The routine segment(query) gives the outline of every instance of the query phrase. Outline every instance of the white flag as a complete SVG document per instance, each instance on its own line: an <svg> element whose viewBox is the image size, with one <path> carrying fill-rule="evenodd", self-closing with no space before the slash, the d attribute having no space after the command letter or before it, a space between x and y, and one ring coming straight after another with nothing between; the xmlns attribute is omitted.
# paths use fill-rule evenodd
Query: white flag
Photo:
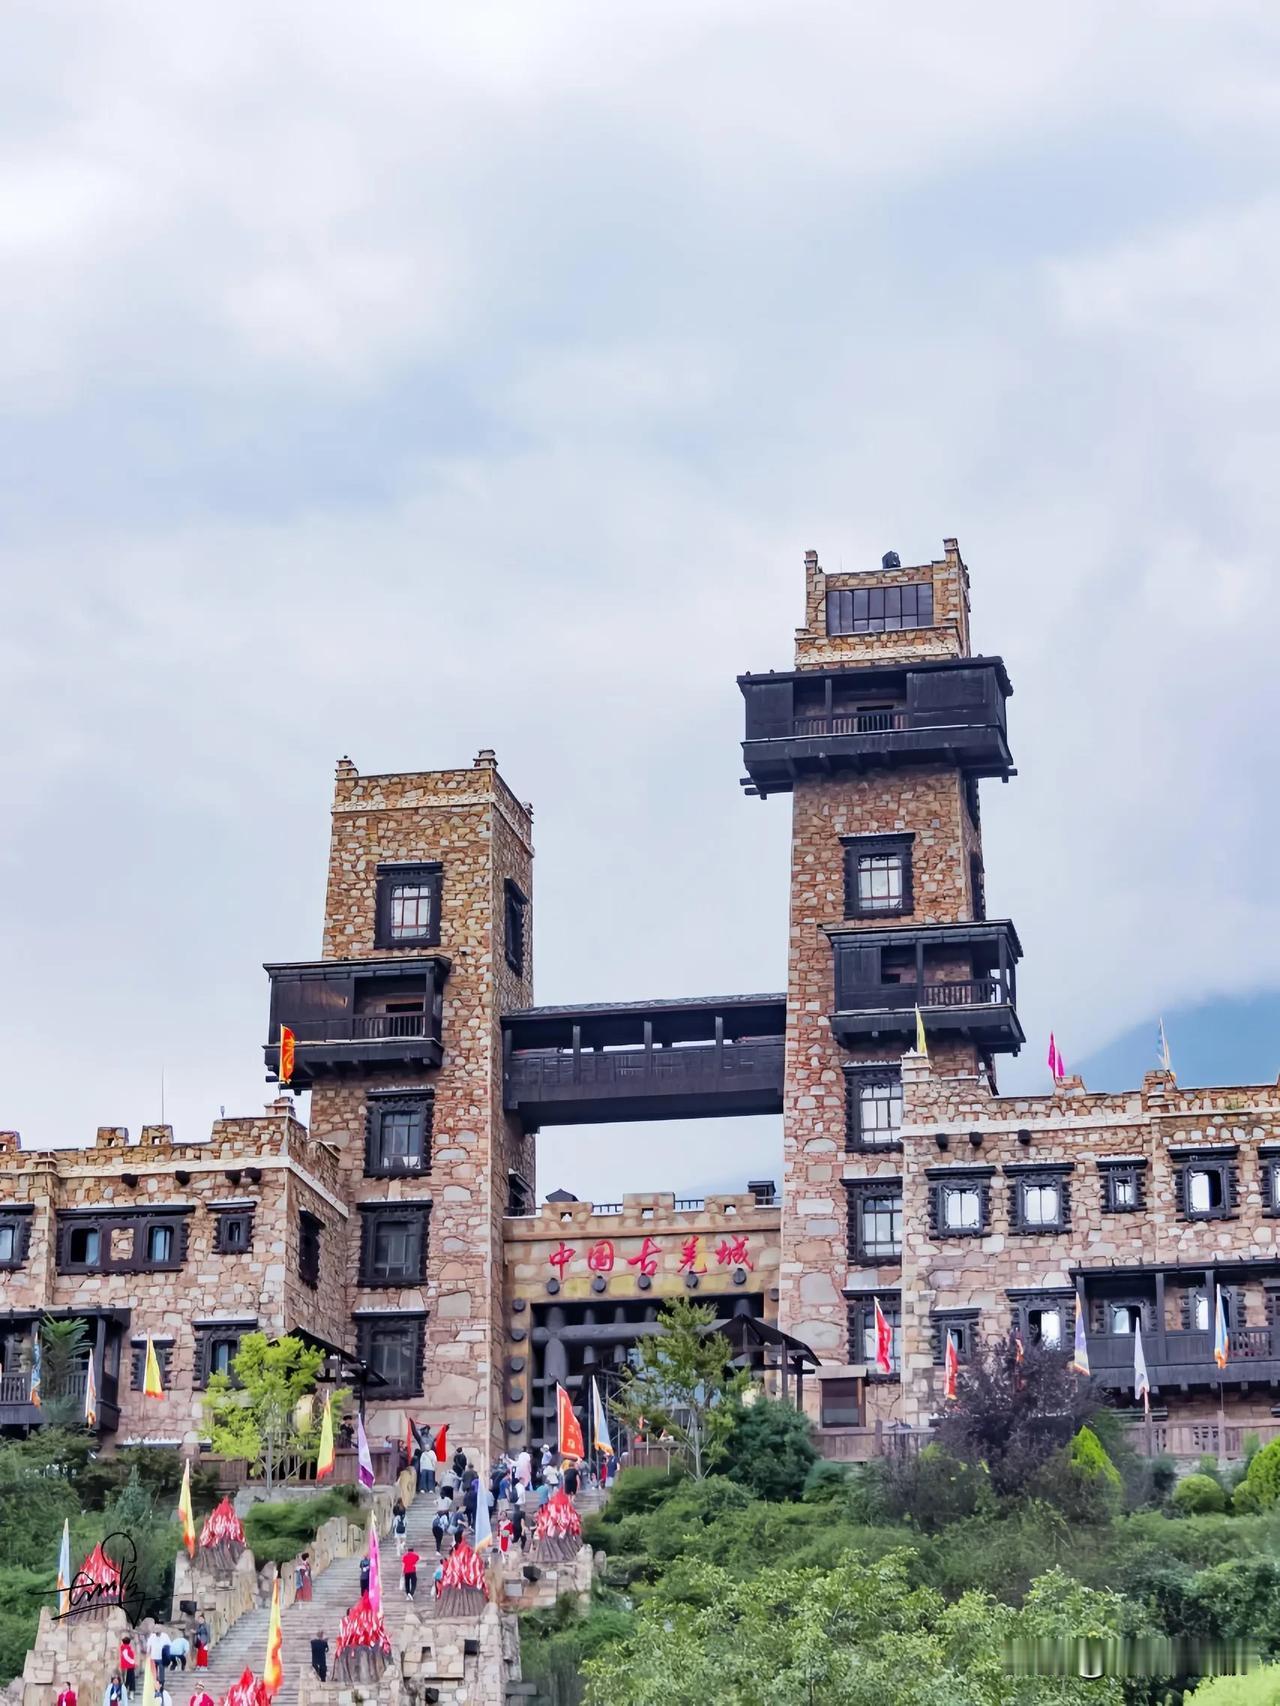
<svg viewBox="0 0 1280 1706"><path fill-rule="evenodd" d="M1142 1341L1140 1321L1135 1319L1134 1326L1134 1392L1135 1400L1141 1398L1144 1405L1144 1413L1149 1413L1150 1386Z"/></svg>
<svg viewBox="0 0 1280 1706"><path fill-rule="evenodd" d="M478 1553L492 1545L493 1536L488 1501L489 1487L483 1471L483 1460L479 1466L480 1472L476 1487L476 1508L474 1550Z"/></svg>

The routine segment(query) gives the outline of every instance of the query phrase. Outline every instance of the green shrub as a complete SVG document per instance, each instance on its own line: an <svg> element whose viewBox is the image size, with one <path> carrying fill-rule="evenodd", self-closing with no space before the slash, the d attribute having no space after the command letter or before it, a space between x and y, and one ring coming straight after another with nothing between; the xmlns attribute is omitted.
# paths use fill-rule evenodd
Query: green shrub
<svg viewBox="0 0 1280 1706"><path fill-rule="evenodd" d="M1172 1507L1177 1514L1207 1514L1221 1512L1226 1508L1226 1494L1219 1481L1200 1473L1194 1473L1185 1477L1175 1486L1172 1497Z"/></svg>
<svg viewBox="0 0 1280 1706"><path fill-rule="evenodd" d="M1120 1476L1097 1437L1089 1427L1082 1427L1067 1446L1050 1457L1037 1472L1030 1484L1030 1490L1037 1500L1056 1509L1070 1521L1088 1524L1104 1524L1118 1513L1123 1502L1123 1484Z"/></svg>
<svg viewBox="0 0 1280 1706"><path fill-rule="evenodd" d="M812 1443L810 1423L792 1404L759 1396L751 1404L735 1403L733 1424L725 1443L725 1451L717 1472L743 1485L760 1498L772 1500L799 1500L809 1473L819 1459Z"/></svg>
<svg viewBox="0 0 1280 1706"><path fill-rule="evenodd" d="M850 1491L852 1479L851 1466L841 1463L820 1460L812 1464L806 1476L801 1496L805 1503L822 1504L844 1502Z"/></svg>
<svg viewBox="0 0 1280 1706"><path fill-rule="evenodd" d="M1185 1697L1185 1706L1280 1706L1280 1667L1265 1667L1259 1670L1239 1676L1223 1676L1205 1680L1190 1694Z"/></svg>
<svg viewBox="0 0 1280 1706"><path fill-rule="evenodd" d="M676 1490L685 1477L684 1469L673 1464L670 1471L645 1468L627 1468L620 1474L610 1495L604 1514L604 1521L610 1524L632 1515L645 1514L655 1509Z"/></svg>
<svg viewBox="0 0 1280 1706"><path fill-rule="evenodd" d="M359 1509L358 1493L354 1487L339 1487L318 1494L291 1500L254 1503L244 1520L246 1541L260 1567L269 1561L284 1565L310 1546L321 1524L335 1516L354 1517Z"/></svg>
<svg viewBox="0 0 1280 1706"><path fill-rule="evenodd" d="M938 1445L929 1445L912 1457L903 1458L889 1467L885 1480L888 1511L927 1532L964 1520L991 1506L993 1499L985 1467L959 1460Z"/></svg>
<svg viewBox="0 0 1280 1706"><path fill-rule="evenodd" d="M1262 1508L1256 1487L1251 1485L1246 1472L1245 1478L1235 1487L1232 1497L1232 1508L1238 1514L1258 1514Z"/></svg>
<svg viewBox="0 0 1280 1706"><path fill-rule="evenodd" d="M1251 1497L1257 1509L1270 1510L1280 1499L1280 1437L1273 1440L1256 1452L1250 1461L1245 1479L1240 1485L1251 1487Z"/></svg>

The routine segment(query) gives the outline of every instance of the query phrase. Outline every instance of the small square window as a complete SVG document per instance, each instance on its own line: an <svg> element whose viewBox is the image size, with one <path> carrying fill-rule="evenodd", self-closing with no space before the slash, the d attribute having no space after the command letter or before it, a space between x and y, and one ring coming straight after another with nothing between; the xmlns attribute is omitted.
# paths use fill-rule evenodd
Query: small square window
<svg viewBox="0 0 1280 1706"><path fill-rule="evenodd" d="M440 937L440 914L442 867L437 863L379 867L377 876L375 945L380 947L425 946L438 944Z"/></svg>
<svg viewBox="0 0 1280 1706"><path fill-rule="evenodd" d="M1178 1205L1184 1218L1194 1219L1228 1218L1234 1209L1234 1166L1229 1158L1196 1158L1187 1160L1180 1168L1176 1178Z"/></svg>
<svg viewBox="0 0 1280 1706"><path fill-rule="evenodd" d="M880 837L856 836L845 838L845 911L847 917L877 917L907 915L913 911L912 868L913 835L904 834Z"/></svg>
<svg viewBox="0 0 1280 1706"><path fill-rule="evenodd" d="M319 1283L322 1222L314 1215L306 1211L301 1211L299 1217L298 1270L302 1283L312 1289L316 1289Z"/></svg>
<svg viewBox="0 0 1280 1706"><path fill-rule="evenodd" d="M1140 1304L1122 1303L1108 1303L1106 1312L1107 1330L1112 1336L1132 1336L1143 1324L1143 1313Z"/></svg>
<svg viewBox="0 0 1280 1706"><path fill-rule="evenodd" d="M387 1385L378 1389L382 1397L412 1397L421 1395L423 1358L423 1320L417 1316L381 1316L361 1318L357 1322L357 1354Z"/></svg>
<svg viewBox="0 0 1280 1706"><path fill-rule="evenodd" d="M229 1254L244 1253L252 1247L253 1210L237 1210L219 1213L215 1225L214 1249L216 1253Z"/></svg>
<svg viewBox="0 0 1280 1706"><path fill-rule="evenodd" d="M1069 1227L1069 1181L1063 1172L1034 1172L1012 1178L1010 1193L1010 1223L1012 1232L1027 1234L1066 1231Z"/></svg>
<svg viewBox="0 0 1280 1706"><path fill-rule="evenodd" d="M160 1265L169 1265L173 1260L175 1244L175 1234L172 1226L154 1225L146 1229L145 1259L149 1264Z"/></svg>
<svg viewBox="0 0 1280 1706"><path fill-rule="evenodd" d="M391 1176L422 1173L429 1170L429 1142L434 1098L429 1094L400 1096L371 1096L368 1105L366 1133L366 1175L371 1176Z"/></svg>
<svg viewBox="0 0 1280 1706"><path fill-rule="evenodd" d="M26 1259L29 1233L29 1217L24 1215L0 1219L0 1268L14 1268L22 1266Z"/></svg>
<svg viewBox="0 0 1280 1706"><path fill-rule="evenodd" d="M1063 1342L1063 1314L1060 1305L1031 1307L1026 1314L1029 1341L1048 1349L1061 1349Z"/></svg>
<svg viewBox="0 0 1280 1706"><path fill-rule="evenodd" d="M1214 1330L1214 1309L1211 1290L1203 1288L1194 1288L1185 1295L1183 1309L1183 1319L1187 1330L1211 1334ZM1222 1291L1223 1313L1226 1326L1231 1329L1240 1324L1242 1317L1235 1291L1224 1287Z"/></svg>
<svg viewBox="0 0 1280 1706"><path fill-rule="evenodd" d="M424 1205L392 1205L372 1207L362 1205L362 1234L360 1284L378 1286L418 1284L425 1278L428 1208Z"/></svg>
<svg viewBox="0 0 1280 1706"><path fill-rule="evenodd" d="M902 1239L902 1198L900 1186L862 1185L850 1193L850 1228L853 1259L867 1265L900 1260Z"/></svg>
<svg viewBox="0 0 1280 1706"><path fill-rule="evenodd" d="M846 1128L847 1148L854 1149L899 1147L902 1116L902 1088L900 1071L894 1068L871 1071L851 1067L846 1070Z"/></svg>
<svg viewBox="0 0 1280 1706"><path fill-rule="evenodd" d="M1022 1212L1023 1221L1028 1227L1055 1228L1060 1222L1060 1190L1056 1183L1038 1185L1029 1183L1023 1187Z"/></svg>
<svg viewBox="0 0 1280 1706"><path fill-rule="evenodd" d="M943 1187L940 1193L941 1201L940 1223L946 1231L975 1231L980 1229L982 1222L982 1195L980 1187L975 1185Z"/></svg>
<svg viewBox="0 0 1280 1706"><path fill-rule="evenodd" d="M504 951L506 963L519 976L523 976L525 963L527 898L515 882L507 878L504 887Z"/></svg>
<svg viewBox="0 0 1280 1706"><path fill-rule="evenodd" d="M15 1260L17 1249L17 1228L10 1224L0 1224L0 1262L11 1266Z"/></svg>
<svg viewBox="0 0 1280 1706"><path fill-rule="evenodd" d="M958 1361L963 1364L972 1360L977 1344L979 1317L977 1311L968 1311L958 1314L940 1314L933 1317L934 1340L933 1359L936 1366L944 1366L947 1336L949 1331L955 1343Z"/></svg>
<svg viewBox="0 0 1280 1706"><path fill-rule="evenodd" d="M101 1260L101 1233L97 1227L72 1227L67 1240L67 1258L70 1263L80 1266L94 1266Z"/></svg>

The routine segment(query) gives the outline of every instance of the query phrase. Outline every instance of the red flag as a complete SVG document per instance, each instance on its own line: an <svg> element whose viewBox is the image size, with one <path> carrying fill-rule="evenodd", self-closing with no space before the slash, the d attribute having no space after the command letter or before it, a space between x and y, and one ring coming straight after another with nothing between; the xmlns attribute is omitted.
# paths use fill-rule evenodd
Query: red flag
<svg viewBox="0 0 1280 1706"><path fill-rule="evenodd" d="M281 1025L280 1030L278 1079L282 1087L290 1084L293 1076L295 1059L295 1035L289 1027Z"/></svg>
<svg viewBox="0 0 1280 1706"><path fill-rule="evenodd" d="M946 1336L944 1386L943 1396L946 1401L955 1401L957 1397L958 1370L959 1366L958 1355L954 1334L949 1328Z"/></svg>
<svg viewBox="0 0 1280 1706"><path fill-rule="evenodd" d="M447 1424L440 1426L433 1445L433 1452L438 1464L444 1466L447 1462Z"/></svg>
<svg viewBox="0 0 1280 1706"><path fill-rule="evenodd" d="M563 1458L581 1459L585 1457L585 1446L581 1426L575 1414L567 1391L557 1383L558 1448Z"/></svg>
<svg viewBox="0 0 1280 1706"><path fill-rule="evenodd" d="M891 1329L884 1315L877 1297L874 1301L875 1352L875 1360L877 1371L888 1376L893 1373L892 1358L893 1342Z"/></svg>

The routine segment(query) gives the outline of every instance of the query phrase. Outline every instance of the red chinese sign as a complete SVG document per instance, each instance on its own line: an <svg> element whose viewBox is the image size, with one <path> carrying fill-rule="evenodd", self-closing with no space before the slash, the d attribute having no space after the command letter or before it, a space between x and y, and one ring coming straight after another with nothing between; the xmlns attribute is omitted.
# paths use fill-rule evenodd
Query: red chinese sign
<svg viewBox="0 0 1280 1706"><path fill-rule="evenodd" d="M615 1262L615 1253L613 1243L608 1240L600 1240L591 1246L587 1253L587 1268L594 1273L607 1273L613 1270Z"/></svg>
<svg viewBox="0 0 1280 1706"><path fill-rule="evenodd" d="M752 1264L748 1252L748 1235L742 1235L723 1238L715 1252L718 1266L740 1266L752 1270Z"/></svg>
<svg viewBox="0 0 1280 1706"><path fill-rule="evenodd" d="M576 1253L574 1249L567 1246L562 1240L557 1249L549 1254L548 1260L551 1265L557 1269L559 1277L563 1278L564 1270L572 1260Z"/></svg>
<svg viewBox="0 0 1280 1706"><path fill-rule="evenodd" d="M706 1264L702 1259L700 1235L693 1235L683 1243L680 1260L677 1271L682 1273L703 1274L707 1272Z"/></svg>
<svg viewBox="0 0 1280 1706"><path fill-rule="evenodd" d="M651 1277L657 1272L658 1264L656 1258L660 1253L660 1247L651 1237L645 1236L641 1249L637 1255L627 1259L628 1265L639 1268L641 1274Z"/></svg>

